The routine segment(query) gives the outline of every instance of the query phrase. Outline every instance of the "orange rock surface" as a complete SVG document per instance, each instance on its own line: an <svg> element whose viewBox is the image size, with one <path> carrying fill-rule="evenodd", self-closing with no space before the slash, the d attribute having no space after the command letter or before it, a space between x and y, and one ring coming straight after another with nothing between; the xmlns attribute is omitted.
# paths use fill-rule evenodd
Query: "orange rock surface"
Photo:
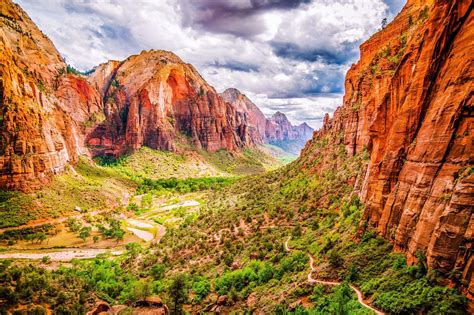
<svg viewBox="0 0 474 315"><path fill-rule="evenodd" d="M70 116L62 109L54 92L58 85L59 74L66 66L50 40L39 30L20 7L8 1L1 1L0 6L0 134L1 139L0 156L0 186L6 188L17 188L22 189L35 188L48 181L48 176L61 171L68 163L76 161L79 148L75 146L74 137L78 130L78 126Z"/></svg>
<svg viewBox="0 0 474 315"><path fill-rule="evenodd" d="M87 142L94 154L109 154L118 155L145 145L155 149L176 150L176 136L183 133L195 147L213 151L223 148L234 150L254 143L253 139L248 135L246 126L239 118L234 108L225 102L211 86L205 82L195 69L170 52L150 50L128 58L120 64L107 64L99 66L89 79L94 87L95 85L103 96L105 120L96 126L88 136Z"/></svg>
<svg viewBox="0 0 474 315"><path fill-rule="evenodd" d="M128 58L122 62L110 61L95 68L94 72L88 76L68 72L64 61L52 43L37 27L20 7L9 0L0 2L0 124L1 136L0 159L0 188L28 190L37 188L49 181L52 175L62 171L69 163L76 163L80 155L120 155L147 146L157 149L176 150L179 141L210 151L222 149L233 150L252 145L258 141L250 132L250 128L231 104L227 103L199 74L194 68L172 53L164 51L146 51Z"/></svg>
<svg viewBox="0 0 474 315"><path fill-rule="evenodd" d="M463 281L467 295L471 297L474 292L474 266L472 254L474 227L474 123L473 84L474 28L473 3L467 0L437 1L420 1L410 0L393 22L361 45L361 57L359 62L351 67L346 76L344 103L335 113L332 119L326 118L323 128L314 135L319 138L327 134L341 134L348 155L355 155L367 150L370 156L368 165L355 181L356 189L366 205L364 217L381 235L392 241L396 250L406 252L409 262L416 261L416 251L421 250L426 256L429 267L445 273L458 274L458 279ZM311 154L308 149L302 154Z"/></svg>

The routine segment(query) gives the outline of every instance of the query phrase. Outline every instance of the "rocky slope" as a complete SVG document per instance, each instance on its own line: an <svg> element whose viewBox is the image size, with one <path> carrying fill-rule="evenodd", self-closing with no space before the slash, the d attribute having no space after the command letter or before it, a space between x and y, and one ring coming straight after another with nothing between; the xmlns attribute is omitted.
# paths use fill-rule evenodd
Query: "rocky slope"
<svg viewBox="0 0 474 315"><path fill-rule="evenodd" d="M463 0L441 1L424 1L410 0L394 21L362 45L360 61L351 67L346 77L344 103L334 114L333 118L326 117L324 125L312 142L307 145L302 155L303 161L316 160L324 153L313 144L322 139L330 139L328 148L343 144L348 155L352 156L366 152L370 155L367 168L352 180L357 192L366 205L364 219L386 238L392 241L396 250L406 252L409 262L414 262L423 252L429 267L451 276L465 287L467 295L471 297L474 292L474 267L472 253L474 226L473 208L474 202L474 122L473 87L474 19L472 2ZM317 173L324 163L319 163L313 171Z"/></svg>
<svg viewBox="0 0 474 315"><path fill-rule="evenodd" d="M0 105L1 111L0 188L29 190L36 188L47 182L53 174L60 172L70 163L74 164L80 155L121 155L135 150L143 146L166 150L178 150L181 144L192 144L195 148L210 151L225 149L232 151L259 142L253 135L247 121L208 84L191 65L187 64L170 52L150 50L130 57L123 61L110 61L97 67L91 75L86 76L70 71L52 43L36 26L19 6L8 0L0 3Z"/></svg>
<svg viewBox="0 0 474 315"><path fill-rule="evenodd" d="M276 145L293 154L298 155L300 150L304 145L313 135L313 129L305 123L295 126L291 124L286 115L280 112L275 113L272 117L266 118L260 109L246 96L238 90L233 88L229 88L221 94L225 101L233 105L237 112L249 126L249 131L254 139L262 143L268 143Z"/></svg>
<svg viewBox="0 0 474 315"><path fill-rule="evenodd" d="M266 135L267 119L263 113L247 96L243 94L238 90L234 88L229 88L224 91L221 95L225 102L230 103L241 117L242 120L246 121L250 128L249 129L253 136L259 143L263 143L266 139Z"/></svg>

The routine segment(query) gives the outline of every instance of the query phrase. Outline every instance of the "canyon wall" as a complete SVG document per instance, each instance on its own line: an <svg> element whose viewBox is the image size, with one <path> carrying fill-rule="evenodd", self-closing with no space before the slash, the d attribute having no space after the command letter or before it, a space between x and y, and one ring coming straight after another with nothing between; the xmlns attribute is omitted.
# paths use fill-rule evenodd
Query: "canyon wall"
<svg viewBox="0 0 474 315"><path fill-rule="evenodd" d="M256 142L249 133L247 124L231 105L226 103L219 95L199 74L190 64L185 64L181 59L171 52L151 50L130 57L120 63L112 62L99 66L90 76L89 80L102 94L104 110L104 117L88 135L87 143L94 154L119 155L135 150L145 145L151 148L175 151L179 142L184 139L191 143L195 148L213 151L223 148L233 150L252 145Z"/></svg>
<svg viewBox="0 0 474 315"><path fill-rule="evenodd" d="M260 143L268 143L276 145L289 152L298 155L300 151L308 140L312 138L313 130L308 124L304 123L297 126L293 126L284 113L277 112L269 118L266 118L262 111L245 95L233 88L229 88L221 94L224 100L232 105L249 127L249 131L253 139Z"/></svg>
<svg viewBox="0 0 474 315"><path fill-rule="evenodd" d="M110 61L99 66L89 75L82 74L67 66L53 44L38 28L21 8L9 0L0 2L0 188L28 190L38 188L49 181L53 175L62 171L70 164L74 165L80 156L109 155L117 156L131 152L143 146L174 151L189 147L211 151L222 149L234 151L258 143L259 139L253 135L247 121L208 84L191 65L185 63L171 52L151 50L130 57L123 61Z"/></svg>
<svg viewBox="0 0 474 315"><path fill-rule="evenodd" d="M395 250L405 252L410 263L415 262L418 250L425 254L428 267L453 276L466 289L466 293L471 299L474 292L474 266L472 254L474 231L474 115L473 94L474 18L472 13L473 2L465 0L454 0L426 1L410 0L393 22L362 44L360 61L351 67L346 76L344 103L334 114L333 118L326 117L323 128L315 134L315 141L329 134L341 136L333 138L345 145L348 155L353 156L367 151L370 157L367 167L354 181L356 191L367 206L363 218L382 235L393 243ZM313 154L310 143L303 152L303 156Z"/></svg>
<svg viewBox="0 0 474 315"><path fill-rule="evenodd" d="M60 79L60 73L66 66L52 43L34 24L20 7L8 1L1 1L0 6L0 135L1 139L0 156L0 186L9 189L25 189L29 187L35 188L46 182L50 175L62 171L69 161L76 162L78 154L81 150L76 141L75 137L78 127L77 123L61 108L60 103L53 91L58 87Z"/></svg>

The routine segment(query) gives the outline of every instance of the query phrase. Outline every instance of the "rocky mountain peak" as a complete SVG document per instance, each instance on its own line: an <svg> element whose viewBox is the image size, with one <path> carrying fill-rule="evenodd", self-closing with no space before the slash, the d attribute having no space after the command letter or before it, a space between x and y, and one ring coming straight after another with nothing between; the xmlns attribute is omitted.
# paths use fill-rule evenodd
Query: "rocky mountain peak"
<svg viewBox="0 0 474 315"><path fill-rule="evenodd" d="M282 148L291 154L298 155L300 150L312 135L313 129L305 123L303 127L299 126L293 126L285 114L279 111L273 114L270 118L266 118L262 111L246 96L238 90L234 88L229 88L221 94L224 100L232 105L242 116L248 123L250 132L255 135L253 137L261 143L268 143L276 145Z"/></svg>

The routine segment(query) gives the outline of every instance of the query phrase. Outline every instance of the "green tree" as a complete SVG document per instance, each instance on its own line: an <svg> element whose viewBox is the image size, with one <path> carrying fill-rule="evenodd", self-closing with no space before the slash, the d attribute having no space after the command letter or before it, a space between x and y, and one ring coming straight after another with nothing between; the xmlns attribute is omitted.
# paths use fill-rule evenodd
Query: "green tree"
<svg viewBox="0 0 474 315"><path fill-rule="evenodd" d="M48 264L52 261L51 260L49 256L43 256L41 260L43 262L41 263Z"/></svg>
<svg viewBox="0 0 474 315"><path fill-rule="evenodd" d="M418 278L420 278L427 274L427 268L426 257L424 253L420 250L417 250L415 254L415 255L417 259L417 266L418 268L416 276Z"/></svg>
<svg viewBox="0 0 474 315"><path fill-rule="evenodd" d="M47 235L44 233L38 233L36 237L39 243L43 243L43 241L47 239Z"/></svg>
<svg viewBox="0 0 474 315"><path fill-rule="evenodd" d="M192 289L196 294L196 299L199 301L209 294L210 290L210 284L209 280L203 277L200 277L199 279L192 284Z"/></svg>
<svg viewBox="0 0 474 315"><path fill-rule="evenodd" d="M302 233L302 229L300 224L297 224L294 228L292 232L292 236L295 238L297 238L301 237Z"/></svg>
<svg viewBox="0 0 474 315"><path fill-rule="evenodd" d="M340 315L344 315L349 314L347 305L348 303L351 299L351 290L347 282L345 281L339 286L338 286L334 295L334 301L335 303L334 308L335 314Z"/></svg>
<svg viewBox="0 0 474 315"><path fill-rule="evenodd" d="M183 304L187 301L187 292L185 276L183 274L179 274L173 279L171 284L168 289L168 293L172 301L171 314L176 315L180 315L184 313L182 308Z"/></svg>
<svg viewBox="0 0 474 315"><path fill-rule="evenodd" d="M85 243L86 239L90 236L91 228L92 227L87 226L83 227L82 227L79 233L79 236Z"/></svg>
<svg viewBox="0 0 474 315"><path fill-rule="evenodd" d="M342 266L344 262L343 258L337 250L334 249L330 252L329 257L329 262L331 266L336 268Z"/></svg>
<svg viewBox="0 0 474 315"><path fill-rule="evenodd" d="M165 266L161 264L156 264L152 266L150 270L150 275L156 280L160 280L164 278L165 272Z"/></svg>

